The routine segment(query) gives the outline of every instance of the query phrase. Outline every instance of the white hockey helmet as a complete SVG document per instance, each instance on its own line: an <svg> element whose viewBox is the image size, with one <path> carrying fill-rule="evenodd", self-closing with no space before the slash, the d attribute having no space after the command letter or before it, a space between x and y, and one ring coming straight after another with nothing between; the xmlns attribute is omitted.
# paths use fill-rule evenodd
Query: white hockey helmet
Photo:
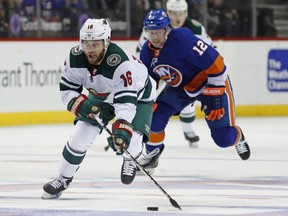
<svg viewBox="0 0 288 216"><path fill-rule="evenodd" d="M166 7L167 11L187 11L188 9L188 5L186 1L187 0L168 0L166 4Z"/></svg>
<svg viewBox="0 0 288 216"><path fill-rule="evenodd" d="M111 33L111 29L109 24L107 20L102 18L100 19L94 19L88 18L82 26L80 30L80 44L82 44L81 41L86 40L99 40L103 39L104 41L105 47L107 48L110 43Z"/></svg>

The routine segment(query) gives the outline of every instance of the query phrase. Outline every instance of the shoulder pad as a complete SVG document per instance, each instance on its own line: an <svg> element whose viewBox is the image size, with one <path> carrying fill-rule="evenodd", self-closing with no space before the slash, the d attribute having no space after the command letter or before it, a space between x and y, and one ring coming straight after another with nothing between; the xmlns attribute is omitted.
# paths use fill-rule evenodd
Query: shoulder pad
<svg viewBox="0 0 288 216"><path fill-rule="evenodd" d="M199 27L203 25L198 21L194 19L191 19L191 23L196 26Z"/></svg>

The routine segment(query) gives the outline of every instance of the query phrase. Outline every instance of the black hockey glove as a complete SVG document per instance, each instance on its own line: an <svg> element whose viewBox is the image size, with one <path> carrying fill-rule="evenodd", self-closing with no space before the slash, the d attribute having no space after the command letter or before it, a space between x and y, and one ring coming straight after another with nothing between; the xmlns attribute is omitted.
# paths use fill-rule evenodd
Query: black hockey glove
<svg viewBox="0 0 288 216"><path fill-rule="evenodd" d="M88 95L88 99L94 103L95 105L101 109L101 112L99 114L99 118L102 119L103 123L106 124L115 117L115 111L113 106L106 102L102 102L108 97L100 96L96 96L95 94L89 93Z"/></svg>

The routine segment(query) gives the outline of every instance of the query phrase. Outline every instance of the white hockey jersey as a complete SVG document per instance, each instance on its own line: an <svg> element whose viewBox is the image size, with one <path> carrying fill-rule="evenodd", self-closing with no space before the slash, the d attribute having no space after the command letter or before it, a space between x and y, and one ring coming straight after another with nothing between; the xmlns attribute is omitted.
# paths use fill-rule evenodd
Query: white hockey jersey
<svg viewBox="0 0 288 216"><path fill-rule="evenodd" d="M136 58L126 51L122 49L112 42L109 46L102 62L99 66L91 65L87 61L84 53L79 46L73 47L66 59L60 82L60 90L63 103L67 106L71 99L80 95L84 88L91 92L104 102L108 103L114 107L116 118L121 118L131 122L135 115L138 101L154 101L156 85L154 80L148 75L147 68Z"/></svg>

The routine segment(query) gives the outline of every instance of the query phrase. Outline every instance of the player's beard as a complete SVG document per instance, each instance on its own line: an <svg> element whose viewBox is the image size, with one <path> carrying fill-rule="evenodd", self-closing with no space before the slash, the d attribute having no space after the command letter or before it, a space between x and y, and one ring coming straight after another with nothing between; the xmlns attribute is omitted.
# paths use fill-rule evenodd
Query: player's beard
<svg viewBox="0 0 288 216"><path fill-rule="evenodd" d="M91 59L89 54L86 54L86 56L88 60L88 62L92 65L97 65L97 64L99 65L102 61L104 57L105 53L105 49L103 49L99 54L97 58L95 59Z"/></svg>

